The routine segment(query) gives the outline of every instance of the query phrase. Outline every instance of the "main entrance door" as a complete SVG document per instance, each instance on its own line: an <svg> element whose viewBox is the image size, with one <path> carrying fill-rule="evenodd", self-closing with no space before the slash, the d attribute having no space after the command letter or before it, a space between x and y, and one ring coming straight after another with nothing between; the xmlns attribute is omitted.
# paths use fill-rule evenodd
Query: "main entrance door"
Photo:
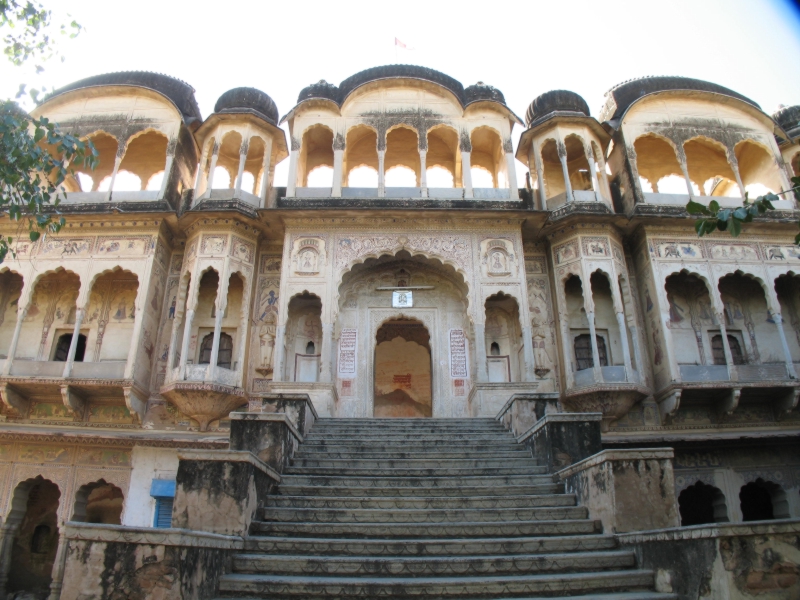
<svg viewBox="0 0 800 600"><path fill-rule="evenodd" d="M409 319L399 319L385 322L378 331L376 338L374 382L374 417L432 417L432 392L430 334L424 325L418 321Z"/></svg>

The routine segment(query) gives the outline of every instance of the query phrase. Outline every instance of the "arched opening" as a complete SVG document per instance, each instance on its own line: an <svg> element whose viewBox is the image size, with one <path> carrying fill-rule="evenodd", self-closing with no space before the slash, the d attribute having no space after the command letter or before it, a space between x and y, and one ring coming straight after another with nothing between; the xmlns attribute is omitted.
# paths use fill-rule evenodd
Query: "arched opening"
<svg viewBox="0 0 800 600"><path fill-rule="evenodd" d="M307 187L316 188L331 188L333 184L333 168L324 165L313 168L308 174L307 181Z"/></svg>
<svg viewBox="0 0 800 600"><path fill-rule="evenodd" d="M223 135L220 145L216 164L209 187L213 189L233 189L238 171L241 155L243 148L243 136L237 131L229 131Z"/></svg>
<svg viewBox="0 0 800 600"><path fill-rule="evenodd" d="M594 308L595 330L598 340L602 340L605 348L605 353L600 351L600 341L598 347L600 366L620 367L625 364L621 334L616 316L616 311L610 281L606 274L600 271L596 271L590 275L590 283ZM617 378L624 381L624 375L620 374ZM605 354L605 364L604 364L603 354ZM611 377L611 373L606 373Z"/></svg>
<svg viewBox="0 0 800 600"><path fill-rule="evenodd" d="M709 337L714 335L715 320L709 291L704 281L695 275L682 272L668 276L665 281L666 298L669 305L669 327L673 340L674 351L676 360L679 365L702 365L713 364Z"/></svg>
<svg viewBox="0 0 800 600"><path fill-rule="evenodd" d="M333 144L334 138L333 131L329 128L320 124L309 127L303 134L298 168L301 178L301 187L321 187L328 188L332 187L332 181L334 158ZM323 182L327 185L316 186L309 182L309 174L320 166L331 168L329 181ZM315 177L314 183L319 183L320 174Z"/></svg>
<svg viewBox="0 0 800 600"><path fill-rule="evenodd" d="M91 141L97 151L97 164L94 170L89 170L86 166L78 165L74 167L77 177L77 181L71 182L65 182L67 191L81 191L85 192L100 191L99 187L100 183L111 175L114 169L119 144L116 138L102 131L98 131L89 135L85 139Z"/></svg>
<svg viewBox="0 0 800 600"><path fill-rule="evenodd" d="M286 333L287 354L286 367L286 377L287 381L306 382L315 382L319 380L320 362L321 356L317 349L321 347L322 335L322 325L321 321L322 307L321 299L316 295L305 292L292 298L289 303ZM310 349L314 353L307 353Z"/></svg>
<svg viewBox="0 0 800 600"><path fill-rule="evenodd" d="M133 192L142 190L142 181L139 176L127 170L120 169L115 176L113 184L113 191L118 192ZM109 176L101 181L97 191L106 192L111 189L111 177Z"/></svg>
<svg viewBox="0 0 800 600"><path fill-rule="evenodd" d="M378 181L378 153L377 146L378 140L376 131L365 125L358 125L348 130L346 137L346 145L343 168L349 187L356 188L365 188L374 190L377 195Z"/></svg>
<svg viewBox="0 0 800 600"><path fill-rule="evenodd" d="M524 370L523 343L519 315L519 305L514 297L501 293L488 297L484 305L485 311L485 329L484 336L486 344L487 366L488 377L490 382L506 382L521 381Z"/></svg>
<svg viewBox="0 0 800 600"><path fill-rule="evenodd" d="M478 166L472 166L470 170L473 188L495 188L495 182L492 173L484 167Z"/></svg>
<svg viewBox="0 0 800 600"><path fill-rule="evenodd" d="M684 143L684 147L690 179L699 187L701 195L713 196L740 197L741 193L736 182L736 177L728 161L725 147L720 143L705 137L698 137Z"/></svg>
<svg viewBox="0 0 800 600"><path fill-rule="evenodd" d="M470 139L472 148L470 158L471 165L475 167L483 167L492 177L493 185L484 187L499 187L499 180L501 172L507 184L508 180L505 157L501 137L498 131L488 126L481 126L471 132ZM478 186L473 177L473 188L480 188L485 186Z"/></svg>
<svg viewBox="0 0 800 600"><path fill-rule="evenodd" d="M14 593L22 591L46 593L51 582L51 575L58 547L59 532L57 515L61 491L56 484L39 476L34 479L21 483L15 489L12 504L12 510L8 517L8 523L18 523L10 551L10 565L8 574L7 593Z"/></svg>
<svg viewBox="0 0 800 600"><path fill-rule="evenodd" d="M594 364L593 352L590 334L580 334L574 338L574 349L577 368L577 371L593 368ZM604 338L598 335L595 336L598 349L598 362L601 367L608 366L608 355Z"/></svg>
<svg viewBox="0 0 800 600"><path fill-rule="evenodd" d="M711 341L711 345L713 360L713 364L718 365L726 365L727 361L724 350L724 344L722 334L717 334L712 337ZM741 365L745 364L743 353L738 338L728 333L727 337L732 359L733 365Z"/></svg>
<svg viewBox="0 0 800 600"><path fill-rule="evenodd" d="M551 200L555 203L553 206L563 204L565 200L562 196L561 200L557 197L565 195L566 189L561 162L558 153L558 149L557 142L553 139L547 139L541 147L541 156L544 182L545 194L547 201L547 206L551 207Z"/></svg>
<svg viewBox="0 0 800 600"><path fill-rule="evenodd" d="M567 165L570 182L573 191L593 191L593 186L589 164L586 156L583 139L579 136L575 134L570 134L564 139L567 155Z"/></svg>
<svg viewBox="0 0 800 600"><path fill-rule="evenodd" d="M76 493L76 497L71 520L81 522L104 524L121 524L121 515L123 507L124 496L122 490L115 485L107 483L103 478L95 482L81 486Z"/></svg>
<svg viewBox="0 0 800 600"><path fill-rule="evenodd" d="M453 173L442 167L438 166L427 168L426 177L429 189L443 189L456 187Z"/></svg>
<svg viewBox="0 0 800 600"><path fill-rule="evenodd" d="M71 345L73 334L66 334L66 333L59 336L58 340L57 340L52 360L60 362L65 362L68 358L69 349ZM85 356L87 336L83 334L79 334L74 359L75 362L82 362Z"/></svg>
<svg viewBox="0 0 800 600"><path fill-rule="evenodd" d="M174 362L168 367L173 368L180 366L182 341L184 339L186 323L186 312L189 307L189 291L191 288L191 273L185 272L182 277L177 296L174 300L176 305L175 312L170 311L173 321L173 327L176 331L173 336L176 346L172 351L174 352Z"/></svg>
<svg viewBox="0 0 800 600"><path fill-rule="evenodd" d="M386 187L420 187L420 163L418 134L411 127L399 126L390 130L386 136L386 150L384 162L386 177Z"/></svg>
<svg viewBox="0 0 800 600"><path fill-rule="evenodd" d="M748 483L741 488L739 496L743 522L789 518L789 506L785 491L776 483L759 478L752 482Z"/></svg>
<svg viewBox="0 0 800 600"><path fill-rule="evenodd" d="M213 185L213 189L232 189L233 179L230 171L225 166L216 166L213 173L213 177L212 181Z"/></svg>
<svg viewBox="0 0 800 600"><path fill-rule="evenodd" d="M231 368L233 348L233 338L225 332L221 332L220 335L219 347L217 355L217 366L229 369ZM214 332L208 334L202 339L198 364L210 364L211 360L213 346Z"/></svg>
<svg viewBox="0 0 800 600"><path fill-rule="evenodd" d="M217 314L220 277L216 271L210 269L203 274L198 291L198 301L195 315L193 335L199 342L194 359L199 364L211 364L214 334L219 320L219 344L217 354L217 367L234 370L238 368L239 359L236 344L240 334L242 309L244 294L244 282L238 273L231 274L228 280L225 306L221 316Z"/></svg>
<svg viewBox="0 0 800 600"><path fill-rule="evenodd" d="M400 318L384 322L377 332L375 351L374 384L374 417L432 417L432 392L430 335L427 329L421 322L411 319Z"/></svg>
<svg viewBox="0 0 800 600"><path fill-rule="evenodd" d="M119 168L119 172L114 183L114 191L135 191L144 190L153 176L165 168L168 143L168 138L162 133L153 130L149 130L143 133L138 134L128 141L127 147ZM139 187L134 189L134 182L132 178L129 184L120 178L123 171L129 172L139 180Z"/></svg>
<svg viewBox="0 0 800 600"><path fill-rule="evenodd" d="M637 138L634 144L636 155L636 164L644 192L655 193L668 193L687 194L688 192L685 180L674 147L663 138L654 134L647 134Z"/></svg>
<svg viewBox="0 0 800 600"><path fill-rule="evenodd" d="M760 195L781 191L782 185L778 166L774 157L760 144L750 140L745 140L738 143L735 147L735 153L742 183L752 199Z"/></svg>
<svg viewBox="0 0 800 600"><path fill-rule="evenodd" d="M678 499L682 526L688 526L724 522L729 522L724 494L716 487L700 482L696 483L682 490Z"/></svg>
<svg viewBox="0 0 800 600"><path fill-rule="evenodd" d="M439 125L428 131L427 136L428 146L426 156L427 173L426 173L427 185L429 189L462 187L462 183L460 175L461 166L458 142L458 132L449 126Z"/></svg>
<svg viewBox="0 0 800 600"><path fill-rule="evenodd" d="M109 361L123 361L127 360L132 340L136 311L136 303L139 287L138 277L129 271L115 270L99 276L95 279L89 296L89 301L83 323L88 329L89 354L87 358L92 362ZM108 248L109 252L119 251L119 242L111 242Z"/></svg>
<svg viewBox="0 0 800 600"><path fill-rule="evenodd" d="M266 149L265 141L260 136L252 136L249 141L244 170L242 178L241 190L254 195L259 195L264 176L268 178L268 173L263 173L264 157Z"/></svg>
<svg viewBox="0 0 800 600"><path fill-rule="evenodd" d="M8 271L0 272L0 359L8 358L6 352L10 345L16 325L20 299L23 287L23 277L15 272L6 270Z"/></svg>
<svg viewBox="0 0 800 600"><path fill-rule="evenodd" d="M564 283L568 326L572 343L570 345L574 351L574 357L572 368L575 372L584 370L594 366L589 328L589 322L586 314L583 287L581 279L576 275L571 275Z"/></svg>
<svg viewBox="0 0 800 600"><path fill-rule="evenodd" d="M785 339L788 344L793 363L800 363L800 278L791 273L786 275L782 275L775 279L774 284L780 306ZM767 249L773 255L769 258L781 257L786 259L785 249Z"/></svg>
<svg viewBox="0 0 800 600"><path fill-rule="evenodd" d="M794 176L800 176L800 151L793 156L791 160L791 166Z"/></svg>

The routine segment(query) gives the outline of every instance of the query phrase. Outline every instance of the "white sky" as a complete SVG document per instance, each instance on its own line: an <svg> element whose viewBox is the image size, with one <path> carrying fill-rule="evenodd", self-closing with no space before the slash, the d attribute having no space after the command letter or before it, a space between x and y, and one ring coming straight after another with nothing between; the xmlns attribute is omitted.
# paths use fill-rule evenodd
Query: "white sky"
<svg viewBox="0 0 800 600"><path fill-rule="evenodd" d="M512 110L522 118L529 103L542 92L557 88L573 90L584 97L597 117L606 90L623 80L649 75L680 75L712 81L746 95L771 114L780 105L800 104L800 14L789 0L637 0L497 1L484 3L404 0L392 3L381 1L321 1L227 0L220 2L153 0L39 0L62 16L68 13L86 28L77 39L59 41L66 62L50 61L43 75L32 76L30 69L16 68L0 57L0 97L13 97L22 81L34 86L57 87L87 76L119 70L152 70L177 77L193 85L203 116L207 118L220 94L233 87L250 86L266 91L275 101L282 116L293 107L300 89L322 78L335 84L362 69L395 62L418 64L447 73L467 86L480 80L500 88ZM285 185L288 160L277 167L276 185ZM414 50L395 50L395 36ZM515 144L522 128L515 128Z"/></svg>

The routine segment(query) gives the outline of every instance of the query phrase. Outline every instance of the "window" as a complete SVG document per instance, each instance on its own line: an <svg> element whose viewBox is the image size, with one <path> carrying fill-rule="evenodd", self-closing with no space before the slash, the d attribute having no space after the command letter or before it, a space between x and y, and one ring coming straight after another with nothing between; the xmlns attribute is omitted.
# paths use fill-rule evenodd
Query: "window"
<svg viewBox="0 0 800 600"><path fill-rule="evenodd" d="M500 354L500 348L498 343L493 341L490 347L490 354L493 356L499 356Z"/></svg>
<svg viewBox="0 0 800 600"><path fill-rule="evenodd" d="M73 334L63 334L58 339L53 360L63 362L67 361L70 346L72 341ZM86 335L82 334L79 334L74 360L77 362L83 362L86 348Z"/></svg>
<svg viewBox="0 0 800 600"><path fill-rule="evenodd" d="M682 526L688 526L719 522L728 522L727 511L724 495L717 487L698 482L683 490L680 494L678 500Z"/></svg>
<svg viewBox="0 0 800 600"><path fill-rule="evenodd" d="M306 349L305 353L308 355L315 355L315 345L313 341L309 341L306 347Z"/></svg>
<svg viewBox="0 0 800 600"><path fill-rule="evenodd" d="M155 499L156 503L154 517L153 526L157 528L170 528L172 524L171 520L176 483L175 480L152 479L150 495Z"/></svg>
<svg viewBox="0 0 800 600"><path fill-rule="evenodd" d="M219 347L217 357L217 366L229 369L231 369L233 344L232 337L228 334L223 332L220 334ZM199 364L210 364L211 352L212 352L214 333L209 333L203 338L200 351Z"/></svg>
<svg viewBox="0 0 800 600"><path fill-rule="evenodd" d="M49 526L40 523L35 529L31 541L31 553L40 554L47 554L50 549L51 530Z"/></svg>
<svg viewBox="0 0 800 600"><path fill-rule="evenodd" d="M574 347L578 371L594 367L590 334L581 334L575 338ZM600 366L608 366L606 347L604 339L600 336L596 336Z"/></svg>
<svg viewBox="0 0 800 600"><path fill-rule="evenodd" d="M712 337L712 352L713 360L715 365L726 365L727 363L725 356L723 342L721 333ZM734 365L741 365L745 364L741 346L737 338L731 335L727 335L729 345Z"/></svg>

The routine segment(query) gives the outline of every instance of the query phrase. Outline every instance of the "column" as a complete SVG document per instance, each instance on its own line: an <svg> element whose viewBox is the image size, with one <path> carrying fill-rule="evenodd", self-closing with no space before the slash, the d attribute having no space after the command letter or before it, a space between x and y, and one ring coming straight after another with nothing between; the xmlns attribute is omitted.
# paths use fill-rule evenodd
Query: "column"
<svg viewBox="0 0 800 600"><path fill-rule="evenodd" d="M627 156L631 174L631 182L634 187L634 196L637 202L644 199L643 192L638 172L637 156L634 145L625 145L625 149Z"/></svg>
<svg viewBox="0 0 800 600"><path fill-rule="evenodd" d="M485 323L476 323L474 327L477 370L477 383L488 382L487 360L485 342Z"/></svg>
<svg viewBox="0 0 800 600"><path fill-rule="evenodd" d="M220 148L220 144L217 142L215 142L212 153L212 155L208 173L207 186L201 197L210 198L213 187L214 174L216 167L218 159L218 155Z"/></svg>
<svg viewBox="0 0 800 600"><path fill-rule="evenodd" d="M616 316L618 324L623 354L623 358L626 371L626 380L631 381L631 376L633 371L632 366L631 356L624 313L622 312L617 312Z"/></svg>
<svg viewBox="0 0 800 600"><path fill-rule="evenodd" d="M563 176L565 185L565 190L566 202L574 202L574 196L569 177L566 148L563 142L559 139L557 142L557 151L561 163Z"/></svg>
<svg viewBox="0 0 800 600"><path fill-rule="evenodd" d="M165 195L171 175L172 168L174 161L174 155L176 143L175 139L169 141L165 166L164 171L164 175L159 192L159 199L163 198Z"/></svg>
<svg viewBox="0 0 800 600"><path fill-rule="evenodd" d="M533 162L536 173L541 210L547 210L547 205L545 188L543 167L538 142L534 140L532 143L529 156L533 154Z"/></svg>
<svg viewBox="0 0 800 600"><path fill-rule="evenodd" d="M385 150L378 150L378 197L385 197Z"/></svg>
<svg viewBox="0 0 800 600"><path fill-rule="evenodd" d="M343 149L336 149L334 152L333 179L332 184L332 191L331 193L332 197L342 197L344 151Z"/></svg>
<svg viewBox="0 0 800 600"><path fill-rule="evenodd" d="M273 359L274 368L273 371L273 381L284 381L285 339L286 328L285 325L279 325L276 329L275 347Z"/></svg>
<svg viewBox="0 0 800 600"><path fill-rule="evenodd" d="M594 379L598 383L603 381L601 367L599 359L599 349L597 343L595 324L595 318L594 313L587 310L586 314L589 325L593 360L593 371L595 376Z"/></svg>
<svg viewBox="0 0 800 600"><path fill-rule="evenodd" d="M50 594L47 600L59 600L61 593L66 560L68 555L68 541L66 538L64 523L59 523L59 534L58 547L51 574Z"/></svg>
<svg viewBox="0 0 800 600"><path fill-rule="evenodd" d="M584 144L584 149L586 158L589 165L591 178L596 201L600 202L601 200L596 169L593 150L589 144Z"/></svg>
<svg viewBox="0 0 800 600"><path fill-rule="evenodd" d="M184 335L181 347L181 354L177 379L181 380L185 378L191 332L195 311L194 307L186 311L184 330Z"/></svg>
<svg viewBox="0 0 800 600"><path fill-rule="evenodd" d="M462 174L464 193L464 197L471 200L474 196L471 174L470 151L461 151L462 162Z"/></svg>
<svg viewBox="0 0 800 600"><path fill-rule="evenodd" d="M691 179L689 175L686 156L682 146L679 146L677 150L678 161L682 172L686 182L687 188L687 192L689 196L690 200L694 200L694 196Z"/></svg>
<svg viewBox="0 0 800 600"><path fill-rule="evenodd" d="M516 172L515 159L513 153L507 150L505 154L506 159L507 177L509 188L509 199L514 200L519 200L519 191ZM511 144L510 139L507 145Z"/></svg>
<svg viewBox="0 0 800 600"><path fill-rule="evenodd" d="M791 379L797 379L797 374L785 334L781 312L773 312L773 319L777 326L786 362L786 366L788 374Z"/></svg>
<svg viewBox="0 0 800 600"><path fill-rule="evenodd" d="M106 198L106 201L110 201L112 198L112 194L116 177L126 148L123 144L119 149L115 158L115 161L111 176L110 175L109 187Z"/></svg>
<svg viewBox="0 0 800 600"><path fill-rule="evenodd" d="M204 175L206 166L209 160L209 149L207 146L203 151L199 164L195 182L195 193L198 194L202 193L201 188L205 183L205 179Z"/></svg>
<svg viewBox="0 0 800 600"><path fill-rule="evenodd" d="M84 311L83 307L78 307L76 310L75 324L67 358L63 372L62 377L66 378L70 377L72 372L76 350L80 333L80 329L84 315Z"/></svg>
<svg viewBox="0 0 800 600"><path fill-rule="evenodd" d="M729 163L733 172L738 186L740 190L741 197L744 199L746 193L745 188L741 179L738 163L735 153L732 149L728 149L727 154Z"/></svg>
<svg viewBox="0 0 800 600"><path fill-rule="evenodd" d="M600 170L599 172L599 176L603 186L603 194L602 194L605 198L610 199L610 186L608 180L608 176L606 170L606 164L602 153L596 156L598 166Z"/></svg>
<svg viewBox="0 0 800 600"><path fill-rule="evenodd" d="M8 518L0 530L2 533L2 543L0 543L0 597L5 597L8 578L11 562L13 542L15 536L18 529L19 523L9 523Z"/></svg>
<svg viewBox="0 0 800 600"><path fill-rule="evenodd" d="M262 208L267 208L267 194L269 189L272 148L273 143L271 137L267 137L265 143L264 156L261 171L261 185L259 193Z"/></svg>
<svg viewBox="0 0 800 600"><path fill-rule="evenodd" d="M320 354L320 360L321 364L320 373L320 382L329 383L332 381L332 350L333 324L327 323L322 323L322 342Z"/></svg>
<svg viewBox="0 0 800 600"><path fill-rule="evenodd" d="M20 336L22 324L27 314L28 308L27 304L23 308L19 308L18 311L17 319L4 368L1 375L8 375L10 374L13 361Z"/></svg>
<svg viewBox="0 0 800 600"><path fill-rule="evenodd" d="M222 271L217 291L217 296L215 300L216 312L211 354L208 368L206 378L213 380L217 366L222 322L227 305L227 295L229 287L230 277L229 270L229 259L226 259Z"/></svg>
<svg viewBox="0 0 800 600"><path fill-rule="evenodd" d="M172 381L172 372L174 368L176 354L178 350L178 330L184 321L185 315L185 299L182 303L178 300L179 304L176 307L176 311L172 321L172 329L170 339L167 362L166 375L166 381ZM181 286L180 286L176 295L179 300L181 297ZM188 288L186 294L188 298Z"/></svg>
<svg viewBox="0 0 800 600"><path fill-rule="evenodd" d="M142 341L140 338L143 326L143 318L145 302L149 294L150 286L149 286L152 263L152 258L146 265L137 293L135 308L135 315L132 333L132 340L139 340L133 344L128 354L124 375L125 379L132 379L133 377L136 358L138 350L138 346Z"/></svg>
<svg viewBox="0 0 800 600"><path fill-rule="evenodd" d="M531 326L522 326L523 344L523 351L525 363L525 381L536 381L535 371L536 365L532 342L532 337Z"/></svg>
<svg viewBox="0 0 800 600"><path fill-rule="evenodd" d="M420 171L420 179L421 197L425 198L428 197L427 172L426 174L426 160L427 150L419 149Z"/></svg>
<svg viewBox="0 0 800 600"><path fill-rule="evenodd" d="M240 197L243 175L245 167L247 156L249 149L249 138L242 141L240 148L240 157L237 174L234 187L234 197L236 198Z"/></svg>
<svg viewBox="0 0 800 600"><path fill-rule="evenodd" d="M298 170L299 156L300 146L298 142L292 138L292 149L290 155L290 161L287 185L286 197L294 197L296 194Z"/></svg>
<svg viewBox="0 0 800 600"><path fill-rule="evenodd" d="M717 294L711 293L711 299L714 305L714 310L719 326L722 339L725 357L730 381L738 380L734 366L726 329L724 311L724 306Z"/></svg>

